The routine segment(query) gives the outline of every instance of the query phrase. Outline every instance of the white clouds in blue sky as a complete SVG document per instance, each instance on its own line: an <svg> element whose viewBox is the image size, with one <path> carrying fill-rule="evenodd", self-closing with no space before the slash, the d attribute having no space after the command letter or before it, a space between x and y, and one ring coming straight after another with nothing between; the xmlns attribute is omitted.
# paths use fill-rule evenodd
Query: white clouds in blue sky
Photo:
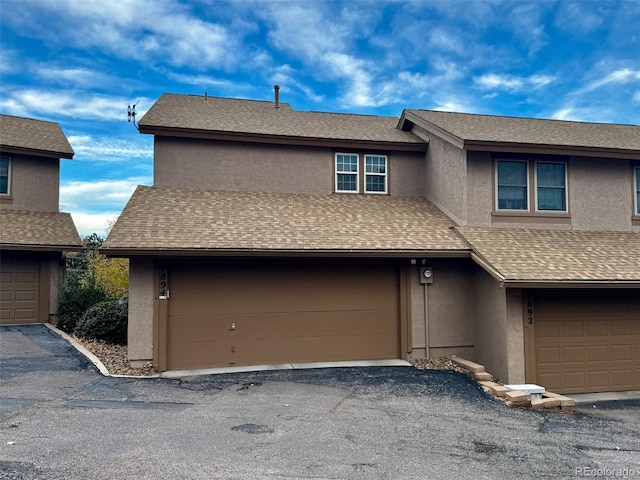
<svg viewBox="0 0 640 480"><path fill-rule="evenodd" d="M404 108L421 108L493 114L639 124L640 107L640 1L435 1L325 1L249 0L241 1L117 0L2 0L0 66L2 86L1 113L59 121L77 153L73 161L63 161L61 203L81 225L82 234L105 230L106 219L118 214L136 183L152 183L152 138L139 134L126 120L126 105L137 102L140 115L164 92L261 99L272 99L274 82L281 85L281 98L296 109L364 113L399 116ZM82 187L100 184L100 190Z"/></svg>

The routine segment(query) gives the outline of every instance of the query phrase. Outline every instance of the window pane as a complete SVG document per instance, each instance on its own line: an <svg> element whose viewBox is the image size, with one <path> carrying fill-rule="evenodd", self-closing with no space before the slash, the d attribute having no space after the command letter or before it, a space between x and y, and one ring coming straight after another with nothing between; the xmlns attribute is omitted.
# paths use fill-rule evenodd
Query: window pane
<svg viewBox="0 0 640 480"><path fill-rule="evenodd" d="M640 168L636 168L635 170L636 176L635 175L636 193L636 213L640 215Z"/></svg>
<svg viewBox="0 0 640 480"><path fill-rule="evenodd" d="M366 173L371 173L386 174L386 157L376 156L365 156L365 167Z"/></svg>
<svg viewBox="0 0 640 480"><path fill-rule="evenodd" d="M357 175L353 174L337 174L337 190L342 191L357 191Z"/></svg>
<svg viewBox="0 0 640 480"><path fill-rule="evenodd" d="M380 192L385 193L385 177L377 175L366 175L366 192Z"/></svg>
<svg viewBox="0 0 640 480"><path fill-rule="evenodd" d="M538 210L545 210L564 211L566 210L565 199L565 190L560 188L550 188L538 187Z"/></svg>
<svg viewBox="0 0 640 480"><path fill-rule="evenodd" d="M565 165L561 163L537 163L537 183L538 205L538 210L566 211Z"/></svg>
<svg viewBox="0 0 640 480"><path fill-rule="evenodd" d="M350 155L338 154L337 157L337 163L336 167L338 172L357 172L357 163L358 163L356 155Z"/></svg>
<svg viewBox="0 0 640 480"><path fill-rule="evenodd" d="M8 194L9 174L9 157L0 157L0 194Z"/></svg>
<svg viewBox="0 0 640 480"><path fill-rule="evenodd" d="M539 186L546 186L565 187L565 164L537 163L537 180Z"/></svg>
<svg viewBox="0 0 640 480"><path fill-rule="evenodd" d="M498 209L519 210L528 210L527 175L527 162L505 161L498 161L498 202L497 200Z"/></svg>
<svg viewBox="0 0 640 480"><path fill-rule="evenodd" d="M519 210L527 210L527 191L526 187L498 187L498 209Z"/></svg>

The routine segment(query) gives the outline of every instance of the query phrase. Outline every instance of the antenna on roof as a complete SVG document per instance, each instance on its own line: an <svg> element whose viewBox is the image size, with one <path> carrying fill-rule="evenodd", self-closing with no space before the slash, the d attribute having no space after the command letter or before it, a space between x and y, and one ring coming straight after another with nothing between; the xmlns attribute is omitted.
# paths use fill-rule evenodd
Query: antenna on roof
<svg viewBox="0 0 640 480"><path fill-rule="evenodd" d="M128 105L127 114L128 112L128 122L133 122L134 127L139 131L139 128L136 122L136 109L135 111L136 106L139 102L139 101L132 105Z"/></svg>

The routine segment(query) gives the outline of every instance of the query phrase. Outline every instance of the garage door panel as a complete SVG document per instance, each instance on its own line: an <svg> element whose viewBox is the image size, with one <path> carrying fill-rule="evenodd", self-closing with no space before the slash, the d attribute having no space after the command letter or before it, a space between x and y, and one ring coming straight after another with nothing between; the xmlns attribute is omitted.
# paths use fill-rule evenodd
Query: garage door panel
<svg viewBox="0 0 640 480"><path fill-rule="evenodd" d="M587 293L569 293L539 294L534 297L535 317L535 337L536 381L550 390L565 393L591 392L640 389L640 316L640 295L633 291L594 291ZM555 337L552 332L559 332Z"/></svg>
<svg viewBox="0 0 640 480"><path fill-rule="evenodd" d="M168 369L213 366L387 358L399 358L399 327L398 276L395 268L372 267L368 263L332 262L296 262L281 261L247 265L229 263L175 264L169 270L169 286Z"/></svg>
<svg viewBox="0 0 640 480"><path fill-rule="evenodd" d="M23 256L12 257L3 255L0 270L0 323L6 324L17 323L34 323L40 321L39 317L40 287L39 283L40 271L39 261Z"/></svg>

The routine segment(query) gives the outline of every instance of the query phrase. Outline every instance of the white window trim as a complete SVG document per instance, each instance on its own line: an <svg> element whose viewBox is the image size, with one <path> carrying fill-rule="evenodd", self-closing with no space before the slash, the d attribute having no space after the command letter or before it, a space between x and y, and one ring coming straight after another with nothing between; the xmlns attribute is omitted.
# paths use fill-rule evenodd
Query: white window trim
<svg viewBox="0 0 640 480"><path fill-rule="evenodd" d="M534 191L535 213L568 213L569 209L568 200L568 171L567 162L561 161L552 161L538 160L534 162ZM564 196L565 210L547 210L538 208L538 188L537 169L538 164L564 164Z"/></svg>
<svg viewBox="0 0 640 480"><path fill-rule="evenodd" d="M2 155L2 158L6 158L8 159L7 180L7 192L5 193L0 192L0 196L8 197L11 196L11 179L12 161L11 157L10 157L6 155Z"/></svg>
<svg viewBox="0 0 640 480"><path fill-rule="evenodd" d="M335 180L335 192L340 193L351 193L355 194L360 193L360 155L355 153L341 152L336 152L334 160ZM356 172L338 172L338 156L340 155L351 156L355 156L357 160L356 165ZM356 190L338 190L338 175L340 174L356 175Z"/></svg>
<svg viewBox="0 0 640 480"><path fill-rule="evenodd" d="M634 188L633 192L634 196L634 216L640 216L640 202L638 202L638 193L640 190L640 182L638 182L638 176L640 173L640 166L635 166L633 170L633 174Z"/></svg>
<svg viewBox="0 0 640 480"><path fill-rule="evenodd" d="M531 211L530 168L530 161L525 159L503 158L497 158L495 161L495 190L494 194L495 202L495 212L513 212L528 213ZM526 170L526 176L527 182L526 186L527 190L526 194L527 208L525 209L504 209L499 207L499 197L498 166L499 162L511 162L524 163L527 165Z"/></svg>
<svg viewBox="0 0 640 480"><path fill-rule="evenodd" d="M388 159L387 155L383 155L370 153L364 155L364 189L365 193L370 194L377 194L386 195L388 191L388 179L387 175L388 169ZM367 157L379 157L385 159L385 174L375 173L366 173L366 163ZM378 176L384 178L384 191L371 191L367 190L367 186L366 182L367 176Z"/></svg>

